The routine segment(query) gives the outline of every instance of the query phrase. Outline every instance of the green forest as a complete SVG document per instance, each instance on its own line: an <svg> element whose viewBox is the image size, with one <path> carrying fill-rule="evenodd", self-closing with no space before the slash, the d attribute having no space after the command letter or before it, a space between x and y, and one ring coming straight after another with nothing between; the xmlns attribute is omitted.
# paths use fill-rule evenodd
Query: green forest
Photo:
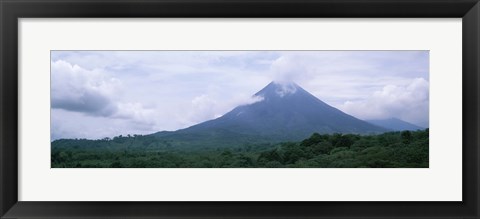
<svg viewBox="0 0 480 219"><path fill-rule="evenodd" d="M98 140L74 139L63 139L52 142L51 159L51 168L429 168L429 129L418 131L391 132L375 135L335 134L321 134L315 133L303 141L293 142L248 144L232 147L224 146L189 149L179 149L164 143L159 145L159 139L153 136L136 135L132 136L120 136Z"/></svg>

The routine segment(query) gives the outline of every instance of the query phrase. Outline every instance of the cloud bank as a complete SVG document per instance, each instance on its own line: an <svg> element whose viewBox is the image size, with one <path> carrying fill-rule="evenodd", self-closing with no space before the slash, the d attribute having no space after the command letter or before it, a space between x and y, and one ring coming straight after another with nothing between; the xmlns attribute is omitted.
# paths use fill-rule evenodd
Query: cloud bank
<svg viewBox="0 0 480 219"><path fill-rule="evenodd" d="M424 127L428 127L428 123L429 99L429 82L422 78L415 78L408 84L404 86L390 85L386 85L380 90L375 92L370 96L362 100L351 101L347 101L338 107L341 110L356 117L364 119L386 119L396 117L411 123L420 124Z"/></svg>
<svg viewBox="0 0 480 219"><path fill-rule="evenodd" d="M253 103L262 100L252 95L272 81L283 84L285 89L279 92L284 94L295 91L295 87L289 86L293 81L325 102L361 119L380 119L394 117L428 128L428 94L429 90L428 51L53 51L51 63L52 139L65 138L84 138L95 139L130 134L147 134L165 130L176 130L218 117L240 105Z"/></svg>

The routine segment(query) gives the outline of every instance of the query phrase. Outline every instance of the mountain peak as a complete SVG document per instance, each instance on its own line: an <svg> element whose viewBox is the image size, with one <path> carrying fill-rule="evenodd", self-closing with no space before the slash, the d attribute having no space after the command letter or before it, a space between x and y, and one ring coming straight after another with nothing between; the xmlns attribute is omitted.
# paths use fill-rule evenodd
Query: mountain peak
<svg viewBox="0 0 480 219"><path fill-rule="evenodd" d="M284 83L272 82L254 95L254 97L260 97L264 100L251 104L238 106L231 111L218 118L201 123L179 131L179 133L190 134L205 134L209 136L223 136L225 131L231 134L247 136L260 136L278 141L282 140L298 140L306 138L313 133L352 133L361 134L380 133L387 130L351 116L325 103L302 88L293 82L289 83Z"/></svg>
<svg viewBox="0 0 480 219"><path fill-rule="evenodd" d="M294 94L299 90L304 90L294 82L282 82L272 81L265 87L254 95L255 96L263 96L264 98L278 96L278 97L282 97Z"/></svg>

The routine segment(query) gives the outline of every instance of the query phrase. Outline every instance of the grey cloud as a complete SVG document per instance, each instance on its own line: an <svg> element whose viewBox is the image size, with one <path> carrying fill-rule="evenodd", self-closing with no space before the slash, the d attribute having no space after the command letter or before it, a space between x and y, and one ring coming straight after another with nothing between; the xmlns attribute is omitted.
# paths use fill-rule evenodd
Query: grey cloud
<svg viewBox="0 0 480 219"><path fill-rule="evenodd" d="M104 72L96 70L87 70L77 65L73 65L67 62L60 60L61 61L52 62L51 99L51 107L57 109L61 109L74 112L79 112L94 116L101 116L105 117L113 115L118 111L117 104L114 99L115 94L118 93L120 82L119 80L109 76Z"/></svg>
<svg viewBox="0 0 480 219"><path fill-rule="evenodd" d="M114 103L107 97L95 92L89 91L87 90L82 94L76 98L68 97L52 97L52 108L63 109L69 111L80 112L91 115L98 116L104 116L106 117L115 114L118 110Z"/></svg>

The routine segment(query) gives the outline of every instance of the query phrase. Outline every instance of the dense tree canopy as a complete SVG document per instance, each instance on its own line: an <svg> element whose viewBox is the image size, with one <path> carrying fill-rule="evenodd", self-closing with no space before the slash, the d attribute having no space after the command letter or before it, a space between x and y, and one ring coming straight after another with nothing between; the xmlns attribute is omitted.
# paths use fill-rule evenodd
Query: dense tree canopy
<svg viewBox="0 0 480 219"><path fill-rule="evenodd" d="M121 136L97 140L75 139L63 139L52 142L51 164L53 168L197 168L334 168L416 168L429 166L429 129L421 131L412 131L392 132L376 135L330 134L323 134L313 133L311 137L299 142L267 143L249 144L232 147L221 145L183 149L173 146L171 142L160 141L153 136Z"/></svg>

